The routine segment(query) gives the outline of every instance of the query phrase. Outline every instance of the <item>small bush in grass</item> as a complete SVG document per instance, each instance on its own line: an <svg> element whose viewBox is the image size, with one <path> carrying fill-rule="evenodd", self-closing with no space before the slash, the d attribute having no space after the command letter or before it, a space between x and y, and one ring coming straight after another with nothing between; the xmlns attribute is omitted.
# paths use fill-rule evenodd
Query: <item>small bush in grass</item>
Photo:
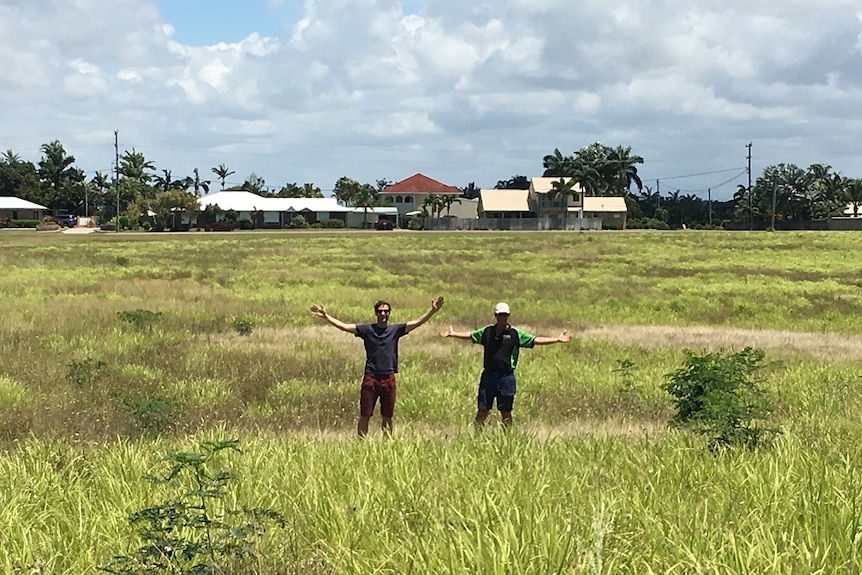
<svg viewBox="0 0 862 575"><path fill-rule="evenodd" d="M122 321L139 329L149 328L159 320L161 316L161 312L155 312L144 309L137 309L133 310L128 310L117 312L118 317Z"/></svg>
<svg viewBox="0 0 862 575"><path fill-rule="evenodd" d="M335 218L328 218L330 219L325 219L321 222L323 227L327 228L336 229L345 228L345 223L343 220Z"/></svg>
<svg viewBox="0 0 862 575"><path fill-rule="evenodd" d="M253 321L247 318L241 317L237 317L232 320L232 325L234 329L239 335L243 336L247 336L251 335L253 331L255 326Z"/></svg>
<svg viewBox="0 0 862 575"><path fill-rule="evenodd" d="M131 418L136 428L146 433L158 434L167 431L170 426L177 418L177 402L168 397L158 395L139 401L126 399L123 403L130 413Z"/></svg>
<svg viewBox="0 0 862 575"><path fill-rule="evenodd" d="M303 229L308 227L308 223L304 216L298 215L291 218L290 223L291 228L299 229Z"/></svg>
<svg viewBox="0 0 862 575"><path fill-rule="evenodd" d="M635 363L628 359L618 360L618 368L613 371L619 374L621 380L621 384L619 389L621 394L628 398L632 398L638 395L635 386L634 377L637 367Z"/></svg>
<svg viewBox="0 0 862 575"><path fill-rule="evenodd" d="M778 431L762 426L770 411L769 403L755 375L762 366L765 355L762 350L747 347L742 351L726 354L716 352L697 355L689 350L685 351L687 359L683 367L667 375L667 381L664 388L673 398L677 413L670 424L691 428L709 437L710 447L741 445L752 448L768 441Z"/></svg>
<svg viewBox="0 0 862 575"><path fill-rule="evenodd" d="M117 575L133 575L149 573L196 574L246 573L258 572L255 562L261 559L257 548L269 526L286 527L285 519L276 511L266 508L235 507L231 505L231 487L238 477L230 471L216 466L225 451L239 451L237 439L202 442L197 452L182 452L170 453L162 459L163 471L158 475L147 477L156 486L170 488L173 492L161 503L134 513L128 518L142 545L127 555L115 555L110 563L99 566L100 570Z"/></svg>
<svg viewBox="0 0 862 575"><path fill-rule="evenodd" d="M87 358L83 360L73 360L67 367L67 380L72 383L80 387L88 386L94 383L99 373L106 365L104 361Z"/></svg>

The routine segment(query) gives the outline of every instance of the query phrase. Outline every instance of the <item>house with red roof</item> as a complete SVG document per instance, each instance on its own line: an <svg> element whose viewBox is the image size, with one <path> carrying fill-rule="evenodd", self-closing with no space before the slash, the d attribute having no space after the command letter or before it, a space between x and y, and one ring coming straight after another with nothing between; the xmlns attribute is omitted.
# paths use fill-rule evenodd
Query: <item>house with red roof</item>
<svg viewBox="0 0 862 575"><path fill-rule="evenodd" d="M390 185L380 192L380 196L392 199L392 205L396 207L400 216L416 211L421 210L426 197L431 194L461 196L461 191L456 187L447 185L419 173L418 173L410 177Z"/></svg>

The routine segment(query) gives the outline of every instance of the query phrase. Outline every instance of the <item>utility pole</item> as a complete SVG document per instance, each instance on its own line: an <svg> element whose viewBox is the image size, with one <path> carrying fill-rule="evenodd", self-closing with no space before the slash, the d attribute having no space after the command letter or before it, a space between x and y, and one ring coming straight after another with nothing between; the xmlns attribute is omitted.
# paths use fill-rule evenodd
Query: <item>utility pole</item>
<svg viewBox="0 0 862 575"><path fill-rule="evenodd" d="M656 179L656 189L657 205L657 209L660 209L661 200L660 187L660 180Z"/></svg>
<svg viewBox="0 0 862 575"><path fill-rule="evenodd" d="M118 141L118 130L114 130L115 142L115 180L114 178L116 194L116 232L120 232L120 224L119 220L120 216L120 201L119 178L119 164Z"/></svg>
<svg viewBox="0 0 862 575"><path fill-rule="evenodd" d="M710 225L712 225L712 207L711 192L711 188L708 188L707 193L708 191L708 220Z"/></svg>
<svg viewBox="0 0 862 575"><path fill-rule="evenodd" d="M749 208L750 230L754 229L753 228L753 208L752 197L751 174L751 153L752 143L750 142L745 146L748 148L747 163L748 185L747 189L748 191Z"/></svg>
<svg viewBox="0 0 862 575"><path fill-rule="evenodd" d="M775 222L776 200L776 183L773 178L772 193L772 198L771 221L771 227L772 231L775 231Z"/></svg>

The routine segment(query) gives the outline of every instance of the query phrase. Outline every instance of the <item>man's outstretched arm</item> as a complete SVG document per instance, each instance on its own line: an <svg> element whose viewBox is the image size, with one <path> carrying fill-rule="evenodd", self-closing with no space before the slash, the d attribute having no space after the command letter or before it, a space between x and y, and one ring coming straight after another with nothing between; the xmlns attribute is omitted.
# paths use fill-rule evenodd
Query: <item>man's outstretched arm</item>
<svg viewBox="0 0 862 575"><path fill-rule="evenodd" d="M356 334L356 324L349 324L341 321L327 313L323 305L317 304L313 304L310 309L313 315L322 318L335 327L341 330L352 334Z"/></svg>
<svg viewBox="0 0 862 575"><path fill-rule="evenodd" d="M427 322L443 305L445 302L444 298L441 296L431 301L431 308L421 316L415 320L409 321L406 325L406 332L408 333Z"/></svg>
<svg viewBox="0 0 862 575"><path fill-rule="evenodd" d="M541 336L537 336L534 341L534 345L549 345L559 343L566 343L572 340L572 336L564 330L561 335L555 338Z"/></svg>
<svg viewBox="0 0 862 575"><path fill-rule="evenodd" d="M465 340L471 340L472 332L455 332L450 325L448 331L444 331L440 333L440 336L446 338L453 338Z"/></svg>

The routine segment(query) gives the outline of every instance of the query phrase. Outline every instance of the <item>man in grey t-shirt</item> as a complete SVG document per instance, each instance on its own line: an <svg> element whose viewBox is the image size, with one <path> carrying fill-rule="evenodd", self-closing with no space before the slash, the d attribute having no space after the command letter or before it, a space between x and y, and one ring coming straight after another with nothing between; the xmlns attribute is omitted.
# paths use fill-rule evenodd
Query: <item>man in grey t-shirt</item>
<svg viewBox="0 0 862 575"><path fill-rule="evenodd" d="M376 323L358 324L347 324L328 314L323 305L316 304L311 306L312 314L324 319L338 329L353 334L363 340L366 353L366 361L360 396L360 414L357 425L357 432L360 437L367 435L369 422L379 398L383 431L391 433L396 395L396 386L395 375L398 371L398 340L423 324L443 306L445 298L439 297L431 301L431 308L417 319L406 323L393 324L389 322L391 311L390 302L380 300L374 304Z"/></svg>

